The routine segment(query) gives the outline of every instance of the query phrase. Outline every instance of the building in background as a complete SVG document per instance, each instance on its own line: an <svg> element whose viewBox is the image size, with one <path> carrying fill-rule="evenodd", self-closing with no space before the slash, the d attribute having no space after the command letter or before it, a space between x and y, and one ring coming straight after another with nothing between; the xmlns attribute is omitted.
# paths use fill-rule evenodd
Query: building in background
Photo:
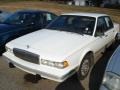
<svg viewBox="0 0 120 90"><path fill-rule="evenodd" d="M120 10L120 0L103 0L103 4L102 2L101 7L116 8L119 8Z"/></svg>
<svg viewBox="0 0 120 90"><path fill-rule="evenodd" d="M83 6L93 6L93 4L91 0L72 0L67 3L70 5Z"/></svg>
<svg viewBox="0 0 120 90"><path fill-rule="evenodd" d="M120 0L110 0L110 3L113 4L120 4Z"/></svg>
<svg viewBox="0 0 120 90"><path fill-rule="evenodd" d="M49 0L51 1L55 1L59 3L60 2L64 3L65 4L79 6L94 6L101 7L114 8L120 9L120 0Z"/></svg>
<svg viewBox="0 0 120 90"><path fill-rule="evenodd" d="M73 0L75 5L78 6L85 6L86 5L86 1L84 0Z"/></svg>

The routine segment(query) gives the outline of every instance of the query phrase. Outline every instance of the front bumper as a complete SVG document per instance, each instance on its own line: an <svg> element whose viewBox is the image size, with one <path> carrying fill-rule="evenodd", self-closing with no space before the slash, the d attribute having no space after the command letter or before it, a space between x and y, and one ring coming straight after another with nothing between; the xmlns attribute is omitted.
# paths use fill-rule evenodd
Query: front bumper
<svg viewBox="0 0 120 90"><path fill-rule="evenodd" d="M38 64L34 64L23 60L15 56L11 53L7 52L6 51L3 55L3 58L9 63L11 63L16 67L26 72L36 75L37 74L42 75L40 76L51 80L53 80L59 82L63 82L65 80L69 77L73 75L76 71L75 70L76 68L71 69L73 68L58 69L53 67L46 66L41 64L40 65Z"/></svg>

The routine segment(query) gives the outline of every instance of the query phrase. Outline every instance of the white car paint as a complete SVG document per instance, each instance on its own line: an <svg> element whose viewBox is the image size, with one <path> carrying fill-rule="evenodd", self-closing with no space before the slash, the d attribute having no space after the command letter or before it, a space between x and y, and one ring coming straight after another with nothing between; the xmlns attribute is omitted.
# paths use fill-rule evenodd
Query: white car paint
<svg viewBox="0 0 120 90"><path fill-rule="evenodd" d="M6 44L7 49L10 49L3 54L3 55L5 59L6 60L11 63L12 63L17 67L27 72L34 74L39 74L43 77L60 82L64 81L65 80L69 77L74 74L80 65L84 57L88 52L92 52L95 59L106 49L106 47L114 41L115 35L119 32L118 25L111 30L110 30L104 34L106 35L95 37L95 36L97 21L98 18L102 16L109 16L104 14L80 13L70 13L66 14L62 14L65 15L86 16L91 17L95 17L96 19L96 21L93 35L82 35L75 33L70 32L60 31L45 29L40 30L27 35L23 36L12 41ZM36 64L28 62L19 58L15 56L13 52L13 48L17 48L31 52L40 56L39 58L39 62L40 64ZM68 62L69 66L65 68L61 69L44 65L41 64L41 61L42 59L57 62L62 62L66 60Z"/></svg>
<svg viewBox="0 0 120 90"><path fill-rule="evenodd" d="M63 32L54 30L50 30L45 29L41 30L40 30L36 32L32 33L28 35L26 35L22 37L12 41L13 42L9 44L15 43L14 48L20 46L19 48L25 47L28 45L31 46L29 47L35 49L39 52L36 53L41 55L42 56L46 56L43 58L47 58L53 60L62 60L66 58L68 56L73 53L77 50L79 49L77 48L82 48L86 44L90 42L92 37L90 36L84 35L84 37L81 37L83 36L78 34L67 32ZM20 42L24 42L20 44L22 44L22 47L21 46L19 43ZM84 43L80 43L83 41L84 39ZM73 40L74 42L74 43L72 42ZM25 38L27 39L22 39ZM8 43L7 45L9 45Z"/></svg>

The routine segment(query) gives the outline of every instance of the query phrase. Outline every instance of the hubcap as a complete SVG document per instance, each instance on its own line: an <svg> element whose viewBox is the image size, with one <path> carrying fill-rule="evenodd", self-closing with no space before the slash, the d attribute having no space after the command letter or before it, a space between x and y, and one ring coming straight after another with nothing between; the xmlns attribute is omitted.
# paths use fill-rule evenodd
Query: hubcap
<svg viewBox="0 0 120 90"><path fill-rule="evenodd" d="M86 61L85 59L81 67L81 72L82 76L86 76L86 74L88 74L90 68L89 61L87 58Z"/></svg>

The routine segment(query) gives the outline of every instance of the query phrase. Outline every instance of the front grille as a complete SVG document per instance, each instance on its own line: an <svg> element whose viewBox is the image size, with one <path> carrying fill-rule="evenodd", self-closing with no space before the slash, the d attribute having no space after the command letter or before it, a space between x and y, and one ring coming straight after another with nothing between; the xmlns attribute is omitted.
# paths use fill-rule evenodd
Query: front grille
<svg viewBox="0 0 120 90"><path fill-rule="evenodd" d="M29 52L28 51L16 48L14 48L13 51L14 55L19 58L24 60L25 61L31 62L32 63L39 64L39 55Z"/></svg>

